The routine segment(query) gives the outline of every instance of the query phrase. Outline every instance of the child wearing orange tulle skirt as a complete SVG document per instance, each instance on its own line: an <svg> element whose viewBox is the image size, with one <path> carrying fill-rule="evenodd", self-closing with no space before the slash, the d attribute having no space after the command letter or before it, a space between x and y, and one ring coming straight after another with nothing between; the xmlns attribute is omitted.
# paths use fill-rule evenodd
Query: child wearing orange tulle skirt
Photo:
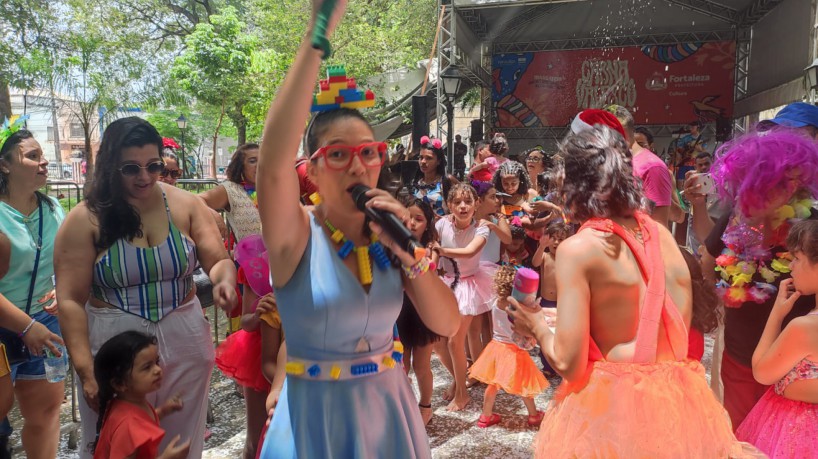
<svg viewBox="0 0 818 459"><path fill-rule="evenodd" d="M497 393L501 389L508 393L522 397L528 413L527 425L534 427L539 426L544 414L536 409L534 397L548 388L549 384L532 359L527 351L517 346L512 340L511 324L505 311L498 306L498 301L495 301L492 309L493 333L492 339L469 370L469 376L486 384L482 413L477 422L478 427L484 428L499 424L502 420L500 415L492 411Z"/></svg>

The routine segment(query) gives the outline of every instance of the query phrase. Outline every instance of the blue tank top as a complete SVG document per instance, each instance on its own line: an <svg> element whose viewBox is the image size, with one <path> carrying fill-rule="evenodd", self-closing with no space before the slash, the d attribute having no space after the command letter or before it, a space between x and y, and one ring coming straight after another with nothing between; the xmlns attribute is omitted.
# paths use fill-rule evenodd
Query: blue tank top
<svg viewBox="0 0 818 459"><path fill-rule="evenodd" d="M0 281L0 293L20 309L25 311L36 254L36 242L38 238L40 213L37 208L30 215L24 215L6 203L0 201L0 231L8 237L11 245L10 260L8 272ZM38 300L47 294L54 288L52 278L54 274L53 260L55 236L65 216L64 212L58 201L48 196L49 202L41 201L43 223L42 246L36 280L34 286L29 314L33 315L40 312L50 301L39 304ZM48 204L53 204L53 210Z"/></svg>
<svg viewBox="0 0 818 459"><path fill-rule="evenodd" d="M286 285L276 289L279 310L287 337L287 352L294 358L319 361L328 360L341 360L382 353L393 347L393 327L400 312L403 299L403 289L399 270L391 267L385 272L373 266L373 281L368 295L354 275L337 255L333 245L314 215L310 213L311 234L303 256L295 272ZM366 343L366 350L361 350L362 343Z"/></svg>

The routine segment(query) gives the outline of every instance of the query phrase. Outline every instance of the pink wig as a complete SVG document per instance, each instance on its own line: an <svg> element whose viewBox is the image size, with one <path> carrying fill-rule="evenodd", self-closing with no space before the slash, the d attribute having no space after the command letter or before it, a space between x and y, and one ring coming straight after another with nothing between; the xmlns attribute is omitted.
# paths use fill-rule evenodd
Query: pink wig
<svg viewBox="0 0 818 459"><path fill-rule="evenodd" d="M741 213L748 216L767 209L775 197L780 197L783 192L787 192L790 196L798 190L805 190L812 196L818 196L818 144L805 136L788 129L776 129L771 131L750 133L737 138L719 148L711 172L719 192L722 197L738 204Z"/></svg>

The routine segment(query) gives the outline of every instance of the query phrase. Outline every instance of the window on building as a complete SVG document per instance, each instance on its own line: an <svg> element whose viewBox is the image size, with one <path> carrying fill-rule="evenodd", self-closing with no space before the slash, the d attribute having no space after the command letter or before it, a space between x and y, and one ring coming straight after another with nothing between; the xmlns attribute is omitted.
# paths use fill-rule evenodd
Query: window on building
<svg viewBox="0 0 818 459"><path fill-rule="evenodd" d="M75 138L84 138L84 131L81 123L77 122L74 122L70 123L70 137Z"/></svg>
<svg viewBox="0 0 818 459"><path fill-rule="evenodd" d="M54 141L54 131L53 126L47 126L47 141L52 142Z"/></svg>

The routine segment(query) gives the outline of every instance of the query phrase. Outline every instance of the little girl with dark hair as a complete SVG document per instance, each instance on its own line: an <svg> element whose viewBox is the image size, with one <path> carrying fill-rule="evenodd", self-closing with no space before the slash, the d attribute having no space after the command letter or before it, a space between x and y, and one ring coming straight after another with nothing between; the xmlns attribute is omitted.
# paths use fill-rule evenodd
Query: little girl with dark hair
<svg viewBox="0 0 818 459"><path fill-rule="evenodd" d="M148 394L160 389L163 372L160 366L159 353L156 338L137 331L126 331L115 336L103 344L94 358L94 371L99 390L99 417L97 423L97 439L94 451L94 459L134 458L139 459L158 459L187 458L190 447L190 439L181 444L179 435L172 439L162 453L158 455L160 443L166 432L158 425L161 418L182 409L182 400L175 396L155 409L147 399Z"/></svg>
<svg viewBox="0 0 818 459"><path fill-rule="evenodd" d="M815 457L818 446L818 338L818 306L814 308L805 315L794 319L782 327L785 317L792 309L797 299L803 295L816 295L818 288L818 221L806 220L795 224L790 230L786 243L789 253L792 278L781 281L777 297L763 333L752 357L753 376L759 383L772 385L753 408L736 431L737 438L751 443L771 458L798 458Z"/></svg>
<svg viewBox="0 0 818 459"><path fill-rule="evenodd" d="M408 295L404 294L402 309L396 323L400 340L404 348L403 366L408 376L410 369L414 370L418 385L419 393L419 400L418 404L424 424L428 424L432 416L431 400L433 388L433 378L431 368L431 356L434 345L441 337L437 334L431 331L423 322ZM409 229L422 244L428 246L438 241L438 235L434 224L435 214L430 204L413 196L407 196L401 203L410 211ZM427 251L431 264L437 265L438 259L437 253L433 251Z"/></svg>

